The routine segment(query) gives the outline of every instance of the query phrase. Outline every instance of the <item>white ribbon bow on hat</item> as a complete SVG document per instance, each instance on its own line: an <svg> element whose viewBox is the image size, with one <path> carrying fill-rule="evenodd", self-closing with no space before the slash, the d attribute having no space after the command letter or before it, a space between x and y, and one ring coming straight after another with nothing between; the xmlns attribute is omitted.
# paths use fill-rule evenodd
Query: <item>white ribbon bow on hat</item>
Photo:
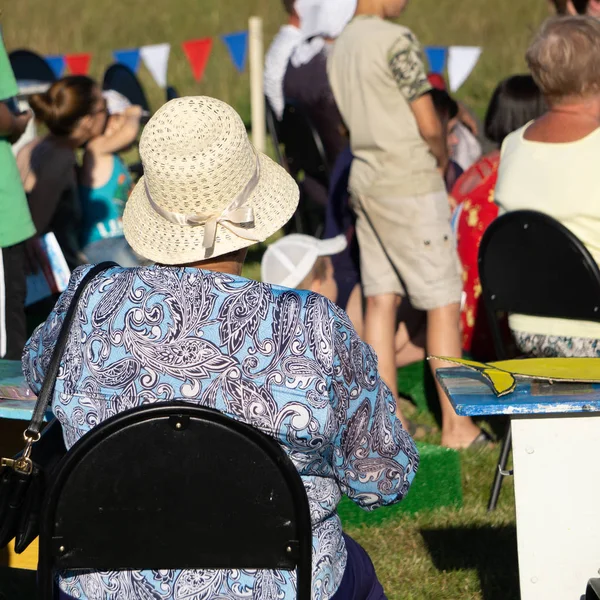
<svg viewBox="0 0 600 600"><path fill-rule="evenodd" d="M221 212L217 214L185 214L168 211L157 204L153 199L150 193L146 177L144 177L145 190L149 202L154 210L169 222L183 226L204 226L204 234L203 245L205 249L213 248L216 240L217 225L221 225L239 237L258 242L262 239L247 228L254 228L254 211L252 207L243 206L248 200L259 182L260 176L260 163L257 155L255 171L252 177L237 197Z"/></svg>

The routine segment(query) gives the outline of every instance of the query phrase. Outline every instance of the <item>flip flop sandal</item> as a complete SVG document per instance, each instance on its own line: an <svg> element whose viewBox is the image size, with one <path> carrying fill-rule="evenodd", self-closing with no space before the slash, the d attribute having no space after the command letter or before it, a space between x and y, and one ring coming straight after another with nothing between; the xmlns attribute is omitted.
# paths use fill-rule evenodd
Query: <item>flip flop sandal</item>
<svg viewBox="0 0 600 600"><path fill-rule="evenodd" d="M468 449L475 449L487 447L495 442L494 438L485 430L481 429L479 435L469 444Z"/></svg>

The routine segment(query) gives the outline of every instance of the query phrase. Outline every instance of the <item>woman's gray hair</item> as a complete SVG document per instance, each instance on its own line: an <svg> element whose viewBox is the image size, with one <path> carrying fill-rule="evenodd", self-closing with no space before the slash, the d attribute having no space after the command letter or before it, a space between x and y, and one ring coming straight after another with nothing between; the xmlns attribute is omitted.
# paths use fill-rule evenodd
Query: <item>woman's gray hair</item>
<svg viewBox="0 0 600 600"><path fill-rule="evenodd" d="M526 53L526 59L532 75L544 95L550 104L557 104L567 98L579 98L589 96L600 92L600 21L586 16L552 17L543 24Z"/></svg>

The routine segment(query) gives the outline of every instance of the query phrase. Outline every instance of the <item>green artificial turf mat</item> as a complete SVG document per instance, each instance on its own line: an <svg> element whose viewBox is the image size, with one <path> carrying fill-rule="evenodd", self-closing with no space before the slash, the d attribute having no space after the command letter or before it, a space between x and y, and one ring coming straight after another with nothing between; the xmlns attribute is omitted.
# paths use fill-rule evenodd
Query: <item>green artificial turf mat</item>
<svg viewBox="0 0 600 600"><path fill-rule="evenodd" d="M345 496L338 506L338 512L343 523L344 527L363 525L379 526L404 513L415 513L443 507L451 507L460 508L462 504L462 489L460 455L457 451L429 444L416 442L420 457L419 470L405 499L395 505L381 508L371 512L364 511Z"/></svg>

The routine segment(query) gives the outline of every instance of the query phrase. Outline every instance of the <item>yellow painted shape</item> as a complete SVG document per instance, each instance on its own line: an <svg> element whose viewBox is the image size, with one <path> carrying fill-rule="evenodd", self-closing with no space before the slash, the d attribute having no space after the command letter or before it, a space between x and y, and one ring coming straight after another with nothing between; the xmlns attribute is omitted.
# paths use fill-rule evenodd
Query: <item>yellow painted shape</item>
<svg viewBox="0 0 600 600"><path fill-rule="evenodd" d="M491 384L495 393L499 396L502 396L511 393L516 388L516 381L512 374L498 369L487 369L483 370L483 375Z"/></svg>
<svg viewBox="0 0 600 600"><path fill-rule="evenodd" d="M520 359L482 363L461 358L447 357L429 357L429 359L436 359L467 367L480 372L484 376L498 396L502 396L514 391L516 384L516 380L521 378L555 382L600 383L600 358L542 358Z"/></svg>
<svg viewBox="0 0 600 600"><path fill-rule="evenodd" d="M521 377L554 381L563 381L593 383L600 383L600 358L532 358L530 359L499 361L489 364L494 367Z"/></svg>
<svg viewBox="0 0 600 600"><path fill-rule="evenodd" d="M32 570L37 570L39 545L38 547L38 538L36 538L22 554L16 554L14 550L14 540L7 547L5 552L0 552L0 557L7 560L7 562L0 560L0 566L6 566L13 568Z"/></svg>
<svg viewBox="0 0 600 600"><path fill-rule="evenodd" d="M494 368L491 364L482 363L461 358L445 357L429 357L429 359L436 359L467 367L473 370L479 371L484 377L490 385L493 391L499 396L505 395L513 391L516 385L514 377L508 372Z"/></svg>

